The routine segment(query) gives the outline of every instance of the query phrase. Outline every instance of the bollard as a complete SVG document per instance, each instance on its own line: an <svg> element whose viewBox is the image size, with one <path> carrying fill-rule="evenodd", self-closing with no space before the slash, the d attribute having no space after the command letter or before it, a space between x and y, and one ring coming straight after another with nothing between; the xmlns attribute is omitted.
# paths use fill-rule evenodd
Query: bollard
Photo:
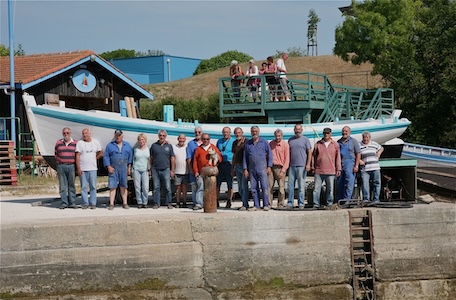
<svg viewBox="0 0 456 300"><path fill-rule="evenodd" d="M204 184L204 213L213 213L217 212L217 206L216 177L218 174L218 168L215 166L209 166L201 168L201 176L203 176Z"/></svg>

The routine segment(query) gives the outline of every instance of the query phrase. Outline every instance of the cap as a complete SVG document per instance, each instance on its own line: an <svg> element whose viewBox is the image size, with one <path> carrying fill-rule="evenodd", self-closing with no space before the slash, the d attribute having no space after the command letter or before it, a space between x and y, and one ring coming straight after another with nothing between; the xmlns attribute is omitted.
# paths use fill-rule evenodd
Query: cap
<svg viewBox="0 0 456 300"><path fill-rule="evenodd" d="M122 135L123 134L122 130L118 129L115 130L115 135Z"/></svg>
<svg viewBox="0 0 456 300"><path fill-rule="evenodd" d="M233 66L233 65L237 65L238 63L238 61L234 60L232 60L230 65Z"/></svg>
<svg viewBox="0 0 456 300"><path fill-rule="evenodd" d="M249 63L255 63L255 62L252 58L250 61L249 59Z"/></svg>
<svg viewBox="0 0 456 300"><path fill-rule="evenodd" d="M331 128L324 128L323 133L331 133L332 132Z"/></svg>

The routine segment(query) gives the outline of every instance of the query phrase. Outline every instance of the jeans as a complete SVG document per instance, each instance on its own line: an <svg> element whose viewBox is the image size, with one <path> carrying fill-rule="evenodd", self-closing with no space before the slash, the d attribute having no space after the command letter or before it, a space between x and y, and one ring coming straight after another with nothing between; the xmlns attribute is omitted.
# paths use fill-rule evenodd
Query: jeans
<svg viewBox="0 0 456 300"><path fill-rule="evenodd" d="M93 170L89 171L82 171L82 175L80 176L81 190L82 205L91 205L96 206L97 202L96 186L97 178L97 170ZM88 187L90 191L90 201L88 198Z"/></svg>
<svg viewBox="0 0 456 300"><path fill-rule="evenodd" d="M76 192L75 189L75 164L57 164L57 170L59 182L59 191L61 199L63 205L75 205Z"/></svg>
<svg viewBox="0 0 456 300"><path fill-rule="evenodd" d="M149 174L148 170L141 171L137 170L133 170L133 177L135 190L136 200L138 205L147 205L148 203L149 181Z"/></svg>
<svg viewBox="0 0 456 300"><path fill-rule="evenodd" d="M380 184L381 186L380 177L380 170L374 170L372 171L361 171L362 183L362 188L363 200L365 201L369 201L370 197L370 180L372 180L373 194L373 199L374 203L379 201L380 191Z"/></svg>
<svg viewBox="0 0 456 300"><path fill-rule="evenodd" d="M195 183L192 183L192 195L193 205L196 206L203 207L204 191L204 181L202 176L201 175L197 178ZM194 198L193 196L194 193Z"/></svg>
<svg viewBox="0 0 456 300"><path fill-rule="evenodd" d="M353 171L354 165L354 161L346 160L342 160L342 170L341 174L337 179L337 200L344 199L352 199L356 174Z"/></svg>
<svg viewBox="0 0 456 300"><path fill-rule="evenodd" d="M153 187L153 197L154 205L156 205L160 206L160 202L161 194L160 196L161 188L161 183L165 184L164 185L165 193L165 201L166 205L171 204L172 199L171 182L170 174L170 170L169 168L162 170L158 170L154 168L152 169Z"/></svg>
<svg viewBox="0 0 456 300"><path fill-rule="evenodd" d="M260 191L259 182L261 186L261 190L263 201L263 207L269 207L269 199L268 176L265 170L260 171L252 169L249 172L250 177L251 187L254 204L255 208L260 208L260 200L259 189Z"/></svg>
<svg viewBox="0 0 456 300"><path fill-rule="evenodd" d="M316 207L320 207L320 196L323 180L326 184L326 202L328 206L332 205L334 196L333 195L334 183L335 175L314 174L314 178L315 182L313 194L313 206Z"/></svg>
<svg viewBox="0 0 456 300"><path fill-rule="evenodd" d="M294 192L295 182L297 179L298 187L298 205L303 208L304 204L305 194L306 183L305 179L306 179L307 172L303 166L290 166L288 173L288 201L287 205L293 208L294 204Z"/></svg>
<svg viewBox="0 0 456 300"><path fill-rule="evenodd" d="M234 168L235 173L237 180L238 187L238 191L241 197L242 201L242 206L246 208L249 208L249 204L248 200L249 194L248 185L248 181L245 177L243 173L243 166L239 165L235 165Z"/></svg>

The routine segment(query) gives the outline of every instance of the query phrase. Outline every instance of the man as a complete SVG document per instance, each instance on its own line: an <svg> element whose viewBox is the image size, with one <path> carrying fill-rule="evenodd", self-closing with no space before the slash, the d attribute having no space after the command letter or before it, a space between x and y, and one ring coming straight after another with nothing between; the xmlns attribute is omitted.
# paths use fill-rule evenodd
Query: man
<svg viewBox="0 0 456 300"><path fill-rule="evenodd" d="M287 53L283 53L281 58L277 60L276 64L278 73L280 74L279 77L279 81L282 91L282 92L279 97L279 100L282 101L286 100L287 101L291 101L290 95L288 89L288 80L286 76L287 70L285 65L285 61L289 58Z"/></svg>
<svg viewBox="0 0 456 300"><path fill-rule="evenodd" d="M196 179L198 193L197 198L203 199L204 187L204 181L200 173L203 167L209 166L210 155L209 154L211 148L217 153L218 161L222 161L222 156L220 152L216 146L210 143L210 135L206 133L202 135L202 143L195 151L193 162L193 172ZM200 203L196 203L192 210L197 210L202 209L202 202Z"/></svg>
<svg viewBox="0 0 456 300"><path fill-rule="evenodd" d="M273 164L271 172L268 177L269 181L269 203L272 208L273 204L273 190L275 181L277 181L279 190L277 207L282 208L284 203L285 195L285 187L284 189L286 173L289 166L290 160L290 153L289 144L283 140L283 131L280 129L276 129L274 133L275 139L269 143L271 150L273 158Z"/></svg>
<svg viewBox="0 0 456 300"><path fill-rule="evenodd" d="M338 143L331 138L332 132L331 128L324 128L323 133L324 137L319 141L315 145L312 158L313 164L315 185L314 183L313 200L313 207L316 209L320 208L320 196L323 180L326 185L326 202L328 206L333 205L333 200L334 196L333 193L335 176L340 176L341 168L341 161L339 147Z"/></svg>
<svg viewBox="0 0 456 300"><path fill-rule="evenodd" d="M231 128L227 126L222 129L222 135L224 136L217 141L216 145L222 155L222 162L218 166L219 173L217 176L217 206L219 206L218 203L220 192L221 183L224 181L227 183L228 192L227 190L227 197L226 208L231 208L231 202L233 193L232 189L233 185L233 176L231 175L232 165L231 163L233 158L232 147L233 143L235 139L231 137Z"/></svg>
<svg viewBox="0 0 456 300"><path fill-rule="evenodd" d="M75 190L75 153L77 141L73 140L71 136L71 129L65 126L62 131L63 138L58 140L55 145L55 157L57 165L57 170L59 182L59 190L61 201L60 209L71 208L78 208L75 204L76 193Z"/></svg>
<svg viewBox="0 0 456 300"><path fill-rule="evenodd" d="M380 170L379 159L383 151L383 147L377 143L371 140L371 135L368 131L362 132L362 141L360 144L360 148L361 158L359 162L361 167L362 189L363 197L363 201L369 201L371 197L370 196L370 180L372 180L373 191L372 192L373 202L379 202L380 190L381 183Z"/></svg>
<svg viewBox="0 0 456 300"><path fill-rule="evenodd" d="M97 176L97 160L103 156L102 148L99 142L91 138L91 132L86 128L82 130L82 140L77 141L76 150L76 163L77 173L80 178L81 187L82 209L86 209L90 206L91 209L95 209L97 202L96 188ZM90 202L88 198L88 187L90 191Z"/></svg>
<svg viewBox="0 0 456 300"><path fill-rule="evenodd" d="M249 198L248 182L246 178L243 173L243 164L244 150L247 139L243 135L243 130L239 127L234 128L234 132L236 139L233 143L232 146L233 157L232 162L232 176L236 176L238 187L238 191L241 197L242 201L242 206L238 209L245 212L249 207L248 196Z"/></svg>
<svg viewBox="0 0 456 300"><path fill-rule="evenodd" d="M289 139L288 143L290 148L290 165L288 177L288 194L289 196L287 205L288 209L294 207L294 196L296 180L298 187L298 207L303 210L305 206L306 178L307 172L310 171L311 160L312 156L312 151L310 142L308 138L302 135L303 129L302 124L296 124L294 127L294 131L295 135Z"/></svg>
<svg viewBox="0 0 456 300"><path fill-rule="evenodd" d="M124 209L129 209L129 205L127 204L128 186L128 182L127 178L131 175L131 167L133 160L133 153L132 148L129 143L123 140L123 132L119 129L115 129L114 138L106 147L103 157L104 166L108 169L108 182L110 201L109 210L113 210L115 199L117 186L120 186L120 193Z"/></svg>
<svg viewBox="0 0 456 300"><path fill-rule="evenodd" d="M203 190L199 191L197 188L196 179L193 172L193 160L195 151L202 143L201 139L203 132L201 127L197 126L194 131L195 138L188 143L186 150L186 158L189 171L190 171L189 176L189 180L191 185L192 191L192 200L194 208L197 205L202 208L203 202Z"/></svg>
<svg viewBox="0 0 456 300"><path fill-rule="evenodd" d="M189 175L188 168L186 160L186 138L185 134L179 134L178 139L177 137L178 143L175 145L173 145L173 149L175 156L175 170L174 183L176 187L176 203L179 208L187 208L186 202L187 192L187 185L189 181Z"/></svg>
<svg viewBox="0 0 456 300"><path fill-rule="evenodd" d="M247 142L245 146L243 164L245 178L249 178L251 183L251 187L254 203L254 207L248 209L251 211L255 211L260 209L259 184L261 185L261 189L263 201L263 210L268 211L269 209L269 192L268 177L271 172L273 161L272 153L267 140L259 137L260 130L258 126L251 126L251 133L252 139Z"/></svg>
<svg viewBox="0 0 456 300"><path fill-rule="evenodd" d="M175 166L175 157L173 149L173 146L166 141L167 135L166 130L158 130L158 141L151 146L150 151L150 164L152 167L153 193L153 200L154 202L153 209L157 209L160 207L161 191L161 187L163 184L165 191L165 203L169 209L173 209L172 202L171 180L174 176Z"/></svg>
<svg viewBox="0 0 456 300"><path fill-rule="evenodd" d="M360 152L360 146L357 140L350 136L351 130L349 126L344 126L342 129L342 137L338 141L339 146L340 150L341 160L342 169L341 174L337 179L337 185L336 189L337 195L336 200L346 199L352 199L353 193L356 174L358 171L359 163L361 155Z"/></svg>

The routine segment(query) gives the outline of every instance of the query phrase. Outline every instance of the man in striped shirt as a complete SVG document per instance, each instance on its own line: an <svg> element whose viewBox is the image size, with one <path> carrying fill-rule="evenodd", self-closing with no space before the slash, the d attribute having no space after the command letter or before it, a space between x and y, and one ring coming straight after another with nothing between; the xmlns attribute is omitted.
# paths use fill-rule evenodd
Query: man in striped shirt
<svg viewBox="0 0 456 300"><path fill-rule="evenodd" d="M360 163L361 169L362 185L363 201L368 201L371 199L370 194L370 180L372 180L372 186L373 188L372 193L372 197L374 202L379 202L381 179L380 171L379 158L383 151L383 147L377 143L371 140L371 135L368 131L362 132L362 141L360 144L360 148L361 158Z"/></svg>
<svg viewBox="0 0 456 300"><path fill-rule="evenodd" d="M62 131L63 138L58 140L55 145L55 157L57 165L57 171L59 182L59 189L61 200L61 204L60 209L71 208L78 208L75 204L76 193L75 190L75 153L77 141L73 140L71 136L71 129L65 126Z"/></svg>

